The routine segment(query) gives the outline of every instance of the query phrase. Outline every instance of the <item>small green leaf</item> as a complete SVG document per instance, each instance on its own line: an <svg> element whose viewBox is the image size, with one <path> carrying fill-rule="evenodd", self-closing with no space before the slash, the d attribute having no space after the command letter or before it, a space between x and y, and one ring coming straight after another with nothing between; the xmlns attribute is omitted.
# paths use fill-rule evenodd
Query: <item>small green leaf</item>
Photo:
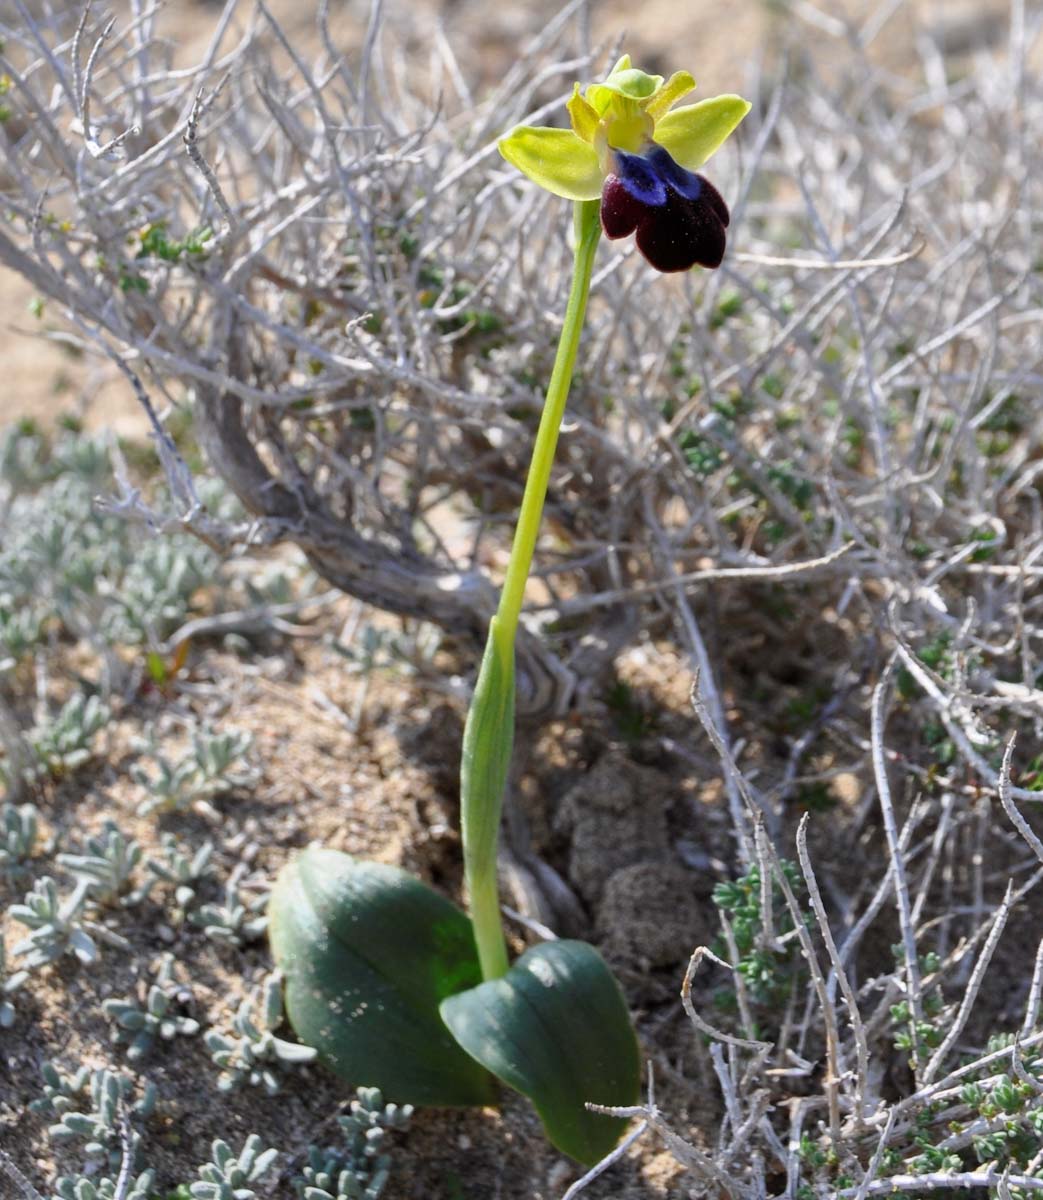
<svg viewBox="0 0 1043 1200"><path fill-rule="evenodd" d="M161 655L154 651L148 651L146 659L147 671L152 682L158 686L162 686L168 682L169 676L165 663Z"/></svg>
<svg viewBox="0 0 1043 1200"><path fill-rule="evenodd" d="M492 1078L458 1047L439 1018L438 1003L456 992L474 986L481 978L470 922L453 904L408 874L391 866L357 861L337 851L311 847L281 870L269 906L271 943L276 963L285 976L286 1011L301 1041L316 1048L327 1065L353 1085L378 1086L389 1099L420 1105L480 1105L493 1102L494 1088Z"/></svg>
<svg viewBox="0 0 1043 1200"><path fill-rule="evenodd" d="M588 1110L585 1101L619 1107L636 1103L641 1079L638 1046L621 990L600 954L586 942L563 940L539 944L522 955L506 975L445 999L441 1005L441 1016L461 1046L492 1073L533 1101L553 1145L583 1163L595 1163L613 1148L627 1122Z"/></svg>

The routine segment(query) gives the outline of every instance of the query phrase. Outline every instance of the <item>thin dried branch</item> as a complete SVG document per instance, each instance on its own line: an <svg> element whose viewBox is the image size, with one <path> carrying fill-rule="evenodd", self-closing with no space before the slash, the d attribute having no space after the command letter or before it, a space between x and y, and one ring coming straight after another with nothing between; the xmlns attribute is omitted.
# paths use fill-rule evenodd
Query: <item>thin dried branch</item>
<svg viewBox="0 0 1043 1200"><path fill-rule="evenodd" d="M1043 864L1043 843L1015 806L1012 797L1011 768L1016 735L1011 735L1006 745L999 778L998 794L1003 808L1020 835L1025 841L1039 860Z"/></svg>
<svg viewBox="0 0 1043 1200"><path fill-rule="evenodd" d="M586 1187L627 1154L630 1149L647 1131L649 1124L647 1120L643 1120L630 1132L625 1136L615 1148L580 1178L571 1185L563 1195L562 1200L574 1200Z"/></svg>
<svg viewBox="0 0 1043 1200"><path fill-rule="evenodd" d="M772 1043L736 1037L716 1028L699 1015L695 1008L691 995L691 987L696 972L704 959L708 959L721 967L734 971L732 964L724 961L706 947L698 947L692 954L683 980L681 992L682 1003L685 1012L694 1026L701 1032L714 1039L739 1048L750 1050L763 1057L773 1049Z"/></svg>
<svg viewBox="0 0 1043 1200"><path fill-rule="evenodd" d="M822 1021L827 1060L825 1089L829 1120L829 1132L835 1153L839 1151L841 1142L840 1101L841 1076L839 1038L835 1008L830 1001L825 979L799 904L775 848L766 838L763 843L771 862L772 873L782 892L809 971L819 1006L819 1015Z"/></svg>
<svg viewBox="0 0 1043 1200"><path fill-rule="evenodd" d="M12 1185L24 1200L44 1200L43 1196L28 1180L8 1153L0 1148L0 1171Z"/></svg>
<svg viewBox="0 0 1043 1200"><path fill-rule="evenodd" d="M219 96L229 77L226 75L214 90L208 96L202 88L198 91L186 124L183 140L186 153L202 176L225 221L225 236L232 236L236 229L236 220L213 169L202 154L198 144L198 126L200 121Z"/></svg>
<svg viewBox="0 0 1043 1200"><path fill-rule="evenodd" d="M904 1192L928 1192L946 1189L974 1189L996 1187L1003 1181L1010 1187L1021 1188L1030 1191L1043 1191L1043 1178L1018 1175L1012 1175L1006 1170L1000 1171L993 1167L985 1167L980 1172L926 1173L922 1175L897 1175L872 1182L863 1194L856 1188L844 1188L836 1192L837 1200L842 1200L862 1194L867 1196L892 1193L896 1190Z"/></svg>
<svg viewBox="0 0 1043 1200"><path fill-rule="evenodd" d="M1009 883L1004 899L994 915L985 944L980 953L965 989L960 1005L943 1039L923 1069L922 1082L929 1084L946 1059L962 1033L984 982L985 975L1005 926L1011 910L1013 883Z"/></svg>
<svg viewBox="0 0 1043 1200"><path fill-rule="evenodd" d="M923 1020L922 981L915 930L913 923L907 877L900 844L884 754L885 707L894 661L893 656L873 691L871 723L874 774L888 848L890 870L893 880L904 954L903 967L913 1035L912 1064L918 1079L923 1068L917 1047L919 1042L915 1032Z"/></svg>
<svg viewBox="0 0 1043 1200"><path fill-rule="evenodd" d="M835 942L807 847L807 830L810 816L805 813L796 832L798 856L819 931L825 944L832 968L832 977L836 978L844 998L856 1054L856 1077L854 1097L854 1115L856 1128L862 1123L865 1113L868 1088L869 1051L865 1030L856 995L845 970ZM832 1006L827 993L824 1003L828 1010Z"/></svg>

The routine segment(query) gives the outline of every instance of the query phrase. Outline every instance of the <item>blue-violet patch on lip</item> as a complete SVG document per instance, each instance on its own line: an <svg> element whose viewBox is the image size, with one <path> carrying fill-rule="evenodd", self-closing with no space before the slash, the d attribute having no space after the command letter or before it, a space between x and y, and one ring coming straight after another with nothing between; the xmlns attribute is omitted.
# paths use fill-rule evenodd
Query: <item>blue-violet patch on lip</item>
<svg viewBox="0 0 1043 1200"><path fill-rule="evenodd" d="M635 232L638 248L653 267L662 272L686 271L695 265L711 268L719 267L724 255L729 212L717 189L704 178L679 166L664 148L654 145L642 156L616 150L613 155L615 170L605 178L600 210L603 230L609 239L617 239Z"/></svg>

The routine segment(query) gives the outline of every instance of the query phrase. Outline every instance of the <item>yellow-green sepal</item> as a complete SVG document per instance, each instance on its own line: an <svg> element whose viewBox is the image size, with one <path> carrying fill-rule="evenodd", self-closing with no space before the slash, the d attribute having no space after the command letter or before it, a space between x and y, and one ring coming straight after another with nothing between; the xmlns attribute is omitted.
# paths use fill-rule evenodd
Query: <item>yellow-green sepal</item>
<svg viewBox="0 0 1043 1200"><path fill-rule="evenodd" d="M603 177L597 155L593 147L573 131L547 127L518 126L498 142L501 155L537 184L554 194L573 201L596 200L602 193Z"/></svg>
<svg viewBox="0 0 1043 1200"><path fill-rule="evenodd" d="M688 170L694 170L703 164L726 140L751 109L749 102L736 95L722 95L667 112L655 122L654 141L662 146L679 165Z"/></svg>

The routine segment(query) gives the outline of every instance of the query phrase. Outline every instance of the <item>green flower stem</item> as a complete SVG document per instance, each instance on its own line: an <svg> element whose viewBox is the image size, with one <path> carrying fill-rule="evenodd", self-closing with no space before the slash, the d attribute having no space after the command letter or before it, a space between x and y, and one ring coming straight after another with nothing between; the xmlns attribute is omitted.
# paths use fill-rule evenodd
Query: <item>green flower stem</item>
<svg viewBox="0 0 1043 1200"><path fill-rule="evenodd" d="M461 770L461 817L465 870L473 927L483 979L495 979L507 973L508 959L499 910L497 871L497 849L502 800L510 765L514 732L514 645L527 581L536 544L546 493L584 321L594 259L601 231L598 199L574 204L575 252L572 283L555 361L534 446L508 566L496 615L491 620L486 647L465 729Z"/></svg>
<svg viewBox="0 0 1043 1200"><path fill-rule="evenodd" d="M592 269L601 230L599 212L600 200L575 203L574 207L575 255L572 284L554 365L534 446L511 553L497 614L512 642L515 636L537 538L558 437L571 381L587 304Z"/></svg>

